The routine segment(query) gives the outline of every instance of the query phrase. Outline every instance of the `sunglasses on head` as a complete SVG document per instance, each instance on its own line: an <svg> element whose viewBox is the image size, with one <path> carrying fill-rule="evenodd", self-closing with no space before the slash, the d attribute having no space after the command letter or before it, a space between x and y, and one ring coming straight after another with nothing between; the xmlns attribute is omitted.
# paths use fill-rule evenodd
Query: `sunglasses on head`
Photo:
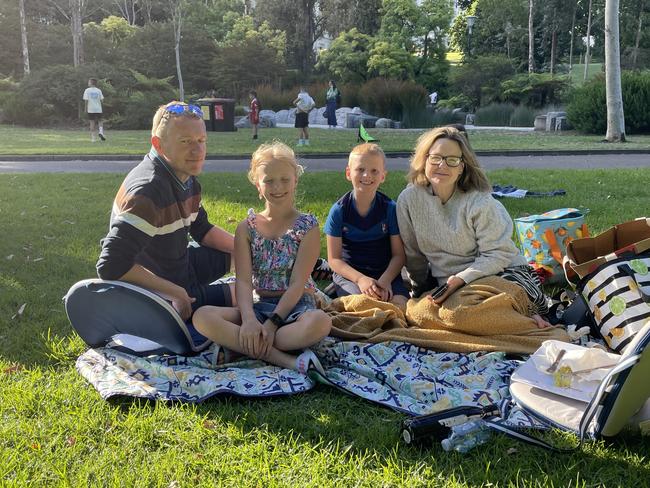
<svg viewBox="0 0 650 488"><path fill-rule="evenodd" d="M185 113L189 113L201 118L203 117L203 113L202 109L198 106L194 105L178 104L173 104L165 107L165 112L176 115L181 115Z"/></svg>
<svg viewBox="0 0 650 488"><path fill-rule="evenodd" d="M445 162L448 167L458 167L463 160L462 156L458 157L459 156L442 156L434 154L427 154L427 160L430 164L435 165L441 165L443 161Z"/></svg>

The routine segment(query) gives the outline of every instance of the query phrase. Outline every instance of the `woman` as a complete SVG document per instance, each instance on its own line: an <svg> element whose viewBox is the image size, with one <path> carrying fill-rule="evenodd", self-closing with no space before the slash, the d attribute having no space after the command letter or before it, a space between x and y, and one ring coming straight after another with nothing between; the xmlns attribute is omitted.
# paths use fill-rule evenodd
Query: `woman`
<svg viewBox="0 0 650 488"><path fill-rule="evenodd" d="M337 124L336 113L337 106L340 101L341 95L334 81L330 80L328 84L328 89L326 95L326 111L328 124L329 128L336 128Z"/></svg>
<svg viewBox="0 0 650 488"><path fill-rule="evenodd" d="M456 128L442 127L427 132L420 137L410 164L408 179L411 184L399 195L397 212L400 231L406 254L406 268L415 288L425 286L429 270L438 283L447 285L447 290L432 301L439 305L458 289L480 278L496 275L519 285L526 291L531 303L529 313L540 328L551 326L541 315L548 312L546 300L537 277L511 239L513 228L512 220L503 205L491 196L491 186L466 139Z"/></svg>

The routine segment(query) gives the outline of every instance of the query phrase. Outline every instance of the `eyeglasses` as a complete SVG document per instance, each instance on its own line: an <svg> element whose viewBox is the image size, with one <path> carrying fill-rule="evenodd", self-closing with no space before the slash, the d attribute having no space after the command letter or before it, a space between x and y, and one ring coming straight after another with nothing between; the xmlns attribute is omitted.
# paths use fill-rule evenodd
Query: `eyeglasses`
<svg viewBox="0 0 650 488"><path fill-rule="evenodd" d="M177 104L173 104L165 107L165 112L176 115L180 115L187 112L191 114L201 118L203 117L203 111L199 106L193 105Z"/></svg>
<svg viewBox="0 0 650 488"><path fill-rule="evenodd" d="M427 162L433 165L441 165L444 160L448 167L458 167L463 161L463 156L442 156L434 154L427 154Z"/></svg>

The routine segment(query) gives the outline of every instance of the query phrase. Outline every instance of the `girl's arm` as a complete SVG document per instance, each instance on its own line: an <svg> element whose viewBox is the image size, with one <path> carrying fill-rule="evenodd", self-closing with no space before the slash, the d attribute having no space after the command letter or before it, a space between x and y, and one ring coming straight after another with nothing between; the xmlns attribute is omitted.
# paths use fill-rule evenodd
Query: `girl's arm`
<svg viewBox="0 0 650 488"><path fill-rule="evenodd" d="M246 354L252 357L257 357L261 352L261 336L262 328L254 314L253 307L252 264L250 235L246 221L242 221L238 226L235 233L235 266L237 278L235 284L236 297L242 321L242 324L239 336L240 345Z"/></svg>
<svg viewBox="0 0 650 488"><path fill-rule="evenodd" d="M320 253L320 237L319 226L315 225L305 234L300 243L290 279L289 286L280 299L275 309L275 313L284 318L291 312L305 291L305 286L310 276L317 259Z"/></svg>

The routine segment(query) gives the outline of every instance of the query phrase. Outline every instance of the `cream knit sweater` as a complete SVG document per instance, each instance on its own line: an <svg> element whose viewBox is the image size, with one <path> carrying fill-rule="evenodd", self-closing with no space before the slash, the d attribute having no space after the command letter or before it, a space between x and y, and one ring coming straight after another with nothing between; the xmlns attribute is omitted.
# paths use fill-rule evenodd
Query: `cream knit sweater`
<svg viewBox="0 0 650 488"><path fill-rule="evenodd" d="M397 214L399 227L406 254L406 268L411 279L417 285L424 285L426 278L428 265L439 284L445 283L449 276L456 275L469 284L479 278L496 274L511 266L526 265L526 260L512 241L513 223L505 208L487 192L470 191L466 193L459 190L443 205L438 197L434 195L430 186L410 185L400 193L397 202Z"/></svg>

